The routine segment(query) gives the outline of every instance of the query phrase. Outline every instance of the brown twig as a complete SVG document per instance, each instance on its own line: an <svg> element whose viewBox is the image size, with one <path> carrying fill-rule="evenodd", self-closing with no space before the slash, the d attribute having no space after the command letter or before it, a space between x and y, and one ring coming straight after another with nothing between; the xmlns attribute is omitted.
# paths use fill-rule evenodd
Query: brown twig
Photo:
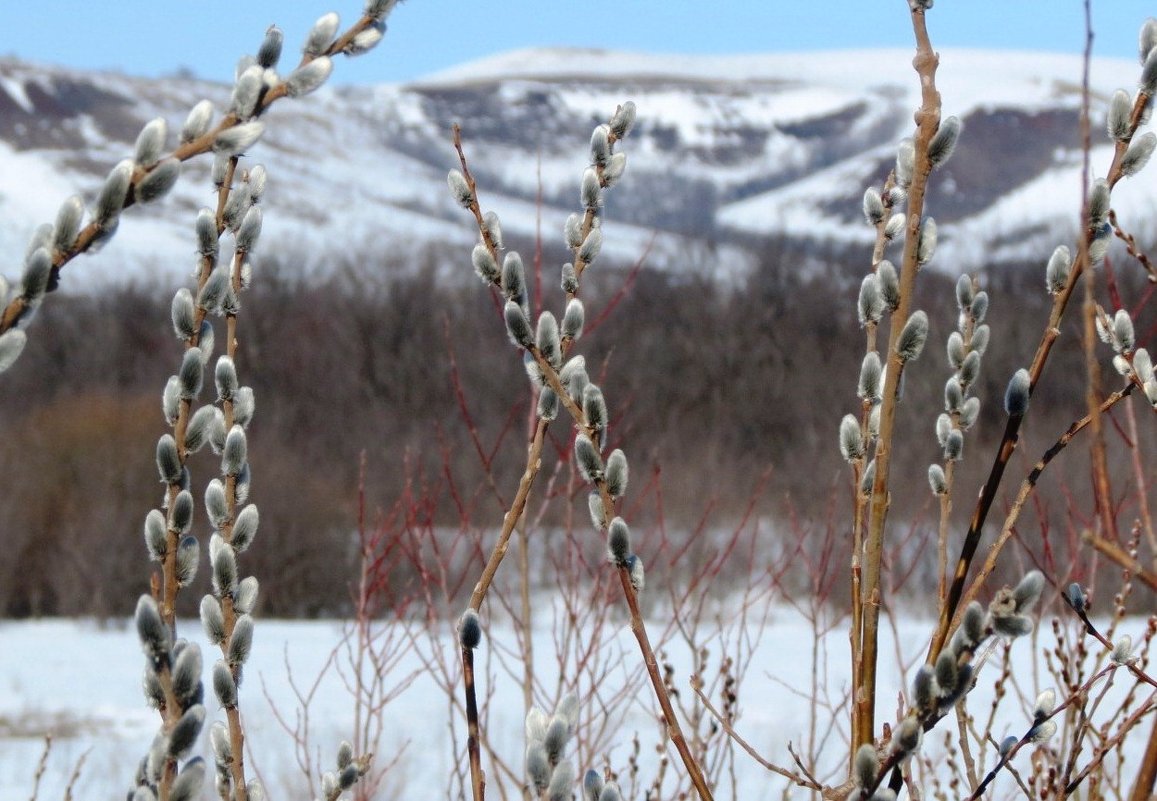
<svg viewBox="0 0 1157 801"><path fill-rule="evenodd" d="M928 661L934 662L947 639L987 517L1002 481L1004 472L1019 441L1019 431L1025 415L1010 415L988 476L978 497L956 567L947 602L941 610L939 622L930 643ZM1088 246L1095 233L1085 225L1078 253L1064 287L1055 294L1047 323L1029 368L1029 391L1030 397L1043 372L1044 367L1060 334L1060 323L1081 275L1088 265ZM1130 135L1117 143L1106 181L1111 190L1123 176L1121 164L1133 136L1140 125L1151 97L1140 91L1135 100L1130 119Z"/></svg>
<svg viewBox="0 0 1157 801"><path fill-rule="evenodd" d="M182 144L161 158L160 162L173 158L183 162L212 151L219 135L246 121L231 112L224 115L217 125L201 136ZM66 251L53 251L52 256L52 269L54 277L68 263L77 256L86 252L108 234L97 221L93 221L81 229L72 247ZM332 56L344 52L359 33L378 23L375 19L363 16L341 36L333 42L323 55ZM24 297L18 295L0 313L0 335L12 328L28 310L28 304ZM289 95L283 81L263 94L257 105L254 118L260 115L277 101ZM128 192L122 207L126 209L137 203L136 189L149 172L138 167L133 174ZM299 66L313 60L313 56L303 56ZM50 283L48 292L57 289L55 281Z"/></svg>
<svg viewBox="0 0 1157 801"><path fill-rule="evenodd" d="M927 32L924 7L912 3L911 17L916 43L913 65L920 79L922 103L915 115L917 129L914 141L915 163L907 201L907 230L900 276L900 299L892 318L888 341L887 367L875 456L876 473L871 496L861 597L856 601L862 608L861 674L854 698L852 748L874 741L879 614L881 602L880 578L883 556L883 542L889 502L888 495L892 444L900 382L905 362L897 348L901 332L908 319L913 300L918 269L917 253L928 177L932 169L927 147L938 129L940 120L940 96L935 85L935 75L939 60L933 49Z"/></svg>

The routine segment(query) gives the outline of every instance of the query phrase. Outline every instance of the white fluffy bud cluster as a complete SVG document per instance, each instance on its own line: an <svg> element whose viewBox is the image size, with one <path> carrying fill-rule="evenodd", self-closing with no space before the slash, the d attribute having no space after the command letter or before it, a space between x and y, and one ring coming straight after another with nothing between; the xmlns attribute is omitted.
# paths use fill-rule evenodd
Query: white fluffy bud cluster
<svg viewBox="0 0 1157 801"><path fill-rule="evenodd" d="M570 801L576 776L573 764L564 759L566 747L577 728L579 708L577 696L571 694L561 700L553 715L548 717L544 711L533 706L527 715L525 724L527 743L525 762L528 781L538 797L552 801Z"/></svg>

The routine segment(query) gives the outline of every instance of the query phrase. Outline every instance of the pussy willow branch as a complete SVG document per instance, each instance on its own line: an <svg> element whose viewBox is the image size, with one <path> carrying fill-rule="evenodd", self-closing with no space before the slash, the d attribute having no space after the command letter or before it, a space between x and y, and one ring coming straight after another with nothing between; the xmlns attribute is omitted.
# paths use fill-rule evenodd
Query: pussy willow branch
<svg viewBox="0 0 1157 801"><path fill-rule="evenodd" d="M659 670L638 604L638 599L627 568L621 566L618 570L631 618L631 628L641 651L648 674L662 711L669 735L700 798L704 801L712 801L713 796L700 767L689 747ZM470 607L477 612L507 550L510 537L525 509L526 500L540 465L542 443L549 421L540 419L537 424L527 466L516 497L505 517L499 538L471 598ZM558 373L533 343L525 350L532 356L549 385L580 429L597 442L599 433L587 421L584 413L563 386ZM453 128L454 145L472 198L468 206L474 216L484 243L498 263L498 247L484 224L475 180L469 171L461 140L461 130L456 124ZM605 517L609 521L614 515L614 504L604 479L595 482L601 498ZM594 210L587 208L582 224L584 239L593 226ZM586 265L579 257L575 248L575 278L580 279ZM573 340L565 337L561 343L563 358L569 353ZM467 687L467 703L469 708L472 687ZM602 185L603 168L598 166L598 174ZM478 771L471 758L472 775ZM578 295L568 291L568 300ZM611 145L618 139L611 134Z"/></svg>
<svg viewBox="0 0 1157 801"><path fill-rule="evenodd" d="M1118 544L1103 538L1091 532L1087 532L1082 535L1083 540L1099 552L1123 568L1130 571L1134 577L1146 585L1151 590L1157 593L1157 575L1149 571Z"/></svg>
<svg viewBox="0 0 1157 801"><path fill-rule="evenodd" d="M1148 255L1138 247L1134 235L1125 231L1119 222L1115 208L1109 210L1109 221L1115 236L1125 244L1127 254L1137 260L1146 271L1150 283L1157 283L1157 270Z"/></svg>
<svg viewBox="0 0 1157 801"><path fill-rule="evenodd" d="M876 473L871 496L869 521L865 551L864 581L860 598L853 601L862 607L862 669L859 685L854 689L852 749L874 740L874 727L880 599L880 579L883 554L883 540L888 508L888 486L891 462L891 452L900 379L904 365L896 346L912 305L918 268L917 253L927 183L932 167L928 154L929 142L938 130L940 118L940 96L935 85L935 74L939 62L928 35L923 7L913 4L911 16L917 51L912 64L920 78L922 103L915 115L917 130L914 140L915 168L908 192L907 225L900 279L900 299L891 319L888 343L887 369L876 450Z"/></svg>
<svg viewBox="0 0 1157 801"><path fill-rule="evenodd" d="M175 158L183 162L212 151L216 139L223 132L246 121L231 112L224 115L218 124L205 134L187 143L182 144L161 159ZM66 251L52 251L53 274L57 275L63 267L77 256L88 251L99 238L103 231L99 224L93 221L81 229L72 247ZM377 23L374 18L363 16L356 22L321 55L334 56L344 52L358 34ZM0 334L10 330L27 310L27 303L23 297L16 297L0 313ZM266 91L258 104L253 119L289 93L284 81ZM122 208L127 209L137 203L136 188L149 171L138 167L133 174L128 192ZM303 66L317 57L305 55L298 66ZM51 292L57 288L55 282L51 282L47 291Z"/></svg>
<svg viewBox="0 0 1157 801"><path fill-rule="evenodd" d="M983 528L1010 459L1018 443L1024 415L1010 415L988 477L977 500L957 565L947 601L942 607L938 624L930 643L928 661L934 663L951 631L951 623L957 611L969 570L979 542ZM1072 269L1064 287L1055 295L1047 323L1029 369L1030 384L1029 389L1030 396L1039 380L1060 331L1061 320L1083 271L1088 265L1088 246L1094 234L1086 227ZM1130 136L1116 143L1114 155L1106 180L1111 190L1124 175L1121 169L1122 160L1142 120L1151 97L1140 91L1134 104L1130 119Z"/></svg>
<svg viewBox="0 0 1157 801"><path fill-rule="evenodd" d="M1035 489L1040 477L1051 462L1064 450L1077 434L1090 425L1092 416L1086 415L1079 420L1074 422L1058 440L1048 449L1022 482L1015 499L1006 515L1000 534L989 548L984 565L977 574L962 597L959 608L963 609L976 598L988 577L994 572L999 554L1011 536L1025 504ZM1114 393L1101 402L1100 411L1106 412L1131 393L1136 385L1130 384Z"/></svg>

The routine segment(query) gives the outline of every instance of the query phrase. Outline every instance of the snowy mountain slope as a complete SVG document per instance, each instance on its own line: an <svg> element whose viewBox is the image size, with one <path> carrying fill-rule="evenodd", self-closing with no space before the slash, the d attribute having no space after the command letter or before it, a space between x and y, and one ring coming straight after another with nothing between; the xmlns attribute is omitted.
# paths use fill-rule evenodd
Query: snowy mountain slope
<svg viewBox="0 0 1157 801"><path fill-rule="evenodd" d="M498 211L511 244L526 248L540 220L549 243L575 206L590 128L627 98L639 106L639 124L626 144L628 175L607 198L607 253L621 260L634 260L654 237L651 263L674 269L736 269L750 263L752 242L768 235L853 245L868 242L869 232L859 221L859 200L866 185L884 180L897 140L910 133L920 90L906 51L867 51L715 57L664 56L586 50L538 49L508 53L443 72L411 84L325 90L299 101L278 103L268 114L268 132L250 154L270 169L264 248L320 269L342 257L434 243L465 247L473 238L468 220L447 195L443 176L456 162L447 131L459 121L486 207ZM946 50L937 76L946 114L959 115L966 125L959 149L934 182L927 209L941 223L942 253L957 269L995 260L1039 257L1073 226L1080 200L1079 114L1081 62L1076 56ZM109 168L129 153L140 125L159 114L177 127L192 104L205 96L224 109L229 87L190 79L147 80L116 74L90 74L0 59L0 224L1 272L15 273L30 232L53 217L60 201L76 191L91 200ZM96 278L189 269L194 211L211 200L207 160L191 163L174 193L156 208L131 211L104 252L71 268L78 286ZM1095 60L1091 80L1097 136L1093 172L1106 170L1110 152L1099 122L1111 91L1134 84L1138 66L1122 60ZM1157 207L1157 183L1142 177L1121 187L1118 204L1140 230L1149 230Z"/></svg>

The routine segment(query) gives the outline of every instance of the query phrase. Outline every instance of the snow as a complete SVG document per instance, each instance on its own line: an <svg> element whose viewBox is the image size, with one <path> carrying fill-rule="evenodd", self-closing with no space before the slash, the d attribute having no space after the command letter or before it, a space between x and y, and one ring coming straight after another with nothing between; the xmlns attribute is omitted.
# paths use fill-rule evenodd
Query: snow
<svg viewBox="0 0 1157 801"><path fill-rule="evenodd" d="M0 623L0 798L28 798L45 731L56 732L39 797L58 798L78 760L85 755L76 797L105 798L122 795L156 730L157 715L145 707L139 690L143 659L134 628L125 621L102 625L82 619ZM845 621L822 620L827 632L814 639L814 626L792 609L773 607L765 625L749 620L742 629L725 602L718 609L717 635L703 641L715 660L742 641L752 649L749 671L739 686L739 729L762 754L781 763L788 763L787 743L807 744L813 677L826 691L825 699L841 707L848 683ZM246 723L250 775L260 775L275 797L308 798L295 762L292 740L278 725L262 690L291 722L299 708L289 679L307 691L343 635L339 622L257 621L254 650L241 691L241 709ZM392 674L399 679L415 671L417 679L387 707L385 737L377 744L379 764L399 759L385 786L398 790L403 784L450 797L450 778L463 751L464 724L427 666L444 662L456 673L459 659L451 622L441 622L430 633L422 624L407 630L416 647L402 648ZM506 761L520 771L523 737L521 689L508 677L495 671L490 656L518 646L509 624L483 620L487 635L479 652L480 689L494 689L495 697L485 710L484 729ZM332 667L321 675L309 712L313 745L328 767L339 741L352 736L352 704L339 674ZM883 627L880 699L894 699L925 646L931 622L909 614ZM650 690L642 687L614 730L609 755L612 768L625 771L634 733L642 742L642 775L653 769L655 728ZM641 660L625 620L613 614L606 652L623 655L623 662L600 678L602 698L611 697L616 686L640 680ZM1019 690L1030 698L1049 684L1029 638L1013 644L1013 670ZM736 764L737 796L754 800L780 798L783 783L769 780L763 769L739 753ZM548 599L543 599L536 629L539 678L550 688L557 677ZM1029 723L1023 701L1004 704L993 734L1023 733ZM663 647L676 669L676 685L685 689L692 663L678 636ZM999 664L988 664L969 700L973 709L986 710ZM844 765L846 747L838 737L827 744L824 765L837 771ZM214 660L197 623L184 620L178 633L202 644L207 668ZM649 614L653 638L667 623L662 605ZM1126 620L1120 629L1137 639L1146 626L1143 620ZM209 720L224 719L209 691ZM587 725L599 723L600 709L585 709ZM886 700L880 710L885 718L895 715L895 704ZM1145 738L1135 736L1130 756L1137 757ZM926 738L926 748L935 755L940 736ZM722 797L730 797L730 781L724 773ZM946 719L939 728L955 731L955 722ZM490 786L504 779L492 768ZM812 641L821 662L812 665ZM1043 634L1037 653L1049 644ZM1009 789L1005 776L996 785ZM1114 692L1130 683L1121 679Z"/></svg>

